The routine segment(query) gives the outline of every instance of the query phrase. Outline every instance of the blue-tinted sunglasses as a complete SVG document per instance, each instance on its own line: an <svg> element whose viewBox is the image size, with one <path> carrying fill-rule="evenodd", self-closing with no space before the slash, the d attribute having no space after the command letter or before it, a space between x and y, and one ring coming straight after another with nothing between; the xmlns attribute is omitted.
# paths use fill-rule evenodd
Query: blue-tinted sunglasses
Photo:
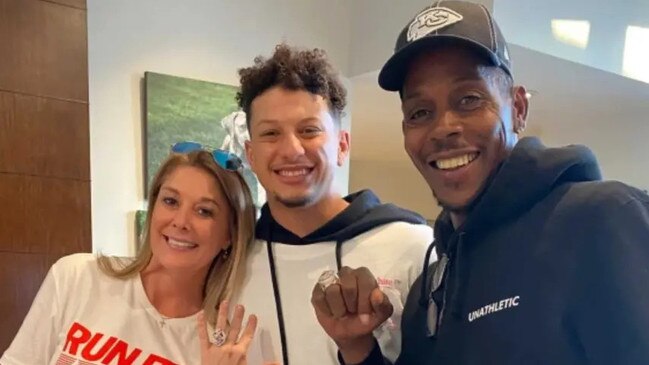
<svg viewBox="0 0 649 365"><path fill-rule="evenodd" d="M234 171L239 170L242 166L242 161L238 156L225 150L210 148L199 143L195 142L184 141L176 143L171 147L171 152L185 154L200 150L204 150L210 152L218 165L224 169Z"/></svg>

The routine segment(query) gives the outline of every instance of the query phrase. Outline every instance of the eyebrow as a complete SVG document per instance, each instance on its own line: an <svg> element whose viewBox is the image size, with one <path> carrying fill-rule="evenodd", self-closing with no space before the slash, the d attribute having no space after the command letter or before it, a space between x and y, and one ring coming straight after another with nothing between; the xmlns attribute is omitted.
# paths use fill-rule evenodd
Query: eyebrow
<svg viewBox="0 0 649 365"><path fill-rule="evenodd" d="M217 206L219 206L219 205L214 199L206 197L202 197L200 200L200 202L208 202L213 204ZM179 191L177 189L170 187L162 187L161 190L167 190L177 195L180 195Z"/></svg>
<svg viewBox="0 0 649 365"><path fill-rule="evenodd" d="M263 119L258 122L257 125L271 124L273 125L282 124L282 122L278 120L274 119ZM300 123L311 122L315 121L316 122L320 122L321 120L319 117L315 116L308 116L304 118L303 118L298 121L298 125Z"/></svg>
<svg viewBox="0 0 649 365"><path fill-rule="evenodd" d="M313 117L307 117L300 120L299 123L316 122L321 122L321 119L319 117L315 117L315 116Z"/></svg>
<svg viewBox="0 0 649 365"><path fill-rule="evenodd" d="M403 101L419 98L422 93L419 91L413 91L415 92L407 93L403 93L402 100Z"/></svg>

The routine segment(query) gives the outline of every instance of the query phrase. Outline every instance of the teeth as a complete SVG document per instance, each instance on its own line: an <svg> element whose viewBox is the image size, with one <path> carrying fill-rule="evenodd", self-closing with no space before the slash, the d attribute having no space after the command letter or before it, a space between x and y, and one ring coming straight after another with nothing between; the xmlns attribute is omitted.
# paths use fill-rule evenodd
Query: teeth
<svg viewBox="0 0 649 365"><path fill-rule="evenodd" d="M308 169L303 169L299 170L280 170L279 173L282 176L289 176L287 177L300 176L307 175L308 173Z"/></svg>
<svg viewBox="0 0 649 365"><path fill-rule="evenodd" d="M180 248L192 248L197 246L195 243L189 242L180 241L170 238L168 239L168 243L172 246Z"/></svg>
<svg viewBox="0 0 649 365"><path fill-rule="evenodd" d="M466 165L472 161L477 157L477 153L468 154L452 158L446 159L442 159L435 161L436 167L442 170L446 170L461 167Z"/></svg>

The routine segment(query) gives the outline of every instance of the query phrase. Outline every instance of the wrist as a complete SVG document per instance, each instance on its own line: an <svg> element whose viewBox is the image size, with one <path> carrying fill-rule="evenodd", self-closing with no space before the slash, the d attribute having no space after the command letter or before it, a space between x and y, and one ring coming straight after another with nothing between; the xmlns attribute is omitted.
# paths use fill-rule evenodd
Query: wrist
<svg viewBox="0 0 649 365"><path fill-rule="evenodd" d="M375 346L376 341L371 333L368 335L349 340L336 342L341 356L345 363L350 365L362 363L370 354Z"/></svg>

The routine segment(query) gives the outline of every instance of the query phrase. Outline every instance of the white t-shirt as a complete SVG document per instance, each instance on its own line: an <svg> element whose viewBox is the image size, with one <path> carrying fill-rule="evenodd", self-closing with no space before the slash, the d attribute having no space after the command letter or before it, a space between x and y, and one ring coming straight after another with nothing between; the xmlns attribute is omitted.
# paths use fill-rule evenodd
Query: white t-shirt
<svg viewBox="0 0 649 365"><path fill-rule="evenodd" d="M17 335L0 360L1 365L65 365L80 364L115 365L119 364L144 365L200 364L200 349L196 328L196 315L183 318L165 319L148 300L139 275L126 280L109 277L100 271L95 257L91 254L76 254L62 258L52 266L37 295Z"/></svg>
<svg viewBox="0 0 649 365"><path fill-rule="evenodd" d="M393 316L380 327L374 333L386 357L394 361L400 352L401 344L400 322L404 304L411 285L421 272L426 249L434 237L430 226L400 222L394 222L379 226L344 242L341 248L342 265L354 268L365 266L377 277L378 284L394 306ZM335 251L336 242L332 241L305 245L291 245L274 242L273 252L286 332L288 356L292 365L318 364L323 365L337 364L337 347L319 325L310 301L313 287L324 270L336 270ZM282 362L282 349L266 244L264 240L256 240L251 251L243 291L236 301L244 305L247 313L255 313L259 319L257 334L248 352L248 357L252 364L273 360Z"/></svg>

